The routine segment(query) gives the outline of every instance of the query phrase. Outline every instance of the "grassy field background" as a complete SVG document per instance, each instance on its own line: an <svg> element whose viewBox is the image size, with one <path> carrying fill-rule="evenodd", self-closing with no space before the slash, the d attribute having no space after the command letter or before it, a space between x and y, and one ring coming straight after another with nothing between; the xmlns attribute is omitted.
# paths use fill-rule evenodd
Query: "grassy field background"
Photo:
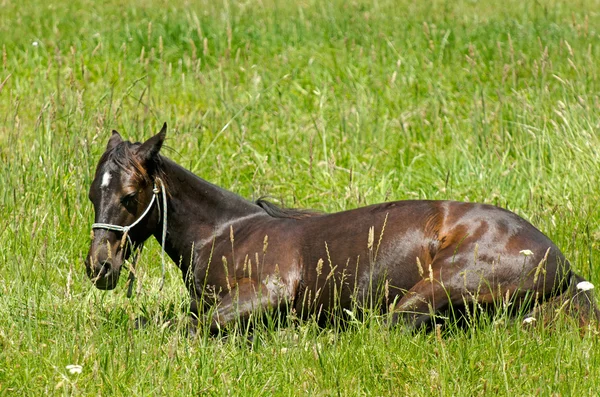
<svg viewBox="0 0 600 397"><path fill-rule="evenodd" d="M250 0L246 1L26 1L0 0L0 395L463 395L595 395L600 388L600 347L597 333L577 330L567 319L552 329L526 330L502 317L481 320L477 327L439 337L436 333L408 335L397 329L388 329L376 318L350 324L344 333L337 328L319 329L311 320L282 329L259 329L252 347L240 336L188 339L177 326L164 326L160 316L184 316L185 293L178 269L170 261L165 289L160 292L160 245L149 242L141 259L142 289L133 299L126 299L123 284L111 293L94 289L84 273L83 257L87 252L93 213L87 194L95 166L113 127L132 140L147 139L166 121L169 127L166 155L210 181L251 199L267 194L287 206L336 211L388 200L421 198L478 201L504 206L534 223L561 247L577 271L594 283L600 283L600 66L600 5L598 1L337 1ZM155 321L142 331L134 329L133 319L142 313L153 313ZM66 365L82 365L81 374L70 374Z"/></svg>

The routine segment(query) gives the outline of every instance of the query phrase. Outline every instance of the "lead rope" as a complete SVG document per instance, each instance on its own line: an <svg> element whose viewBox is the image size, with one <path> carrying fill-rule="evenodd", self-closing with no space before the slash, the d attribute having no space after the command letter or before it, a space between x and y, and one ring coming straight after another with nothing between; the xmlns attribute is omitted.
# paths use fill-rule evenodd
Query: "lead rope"
<svg viewBox="0 0 600 397"><path fill-rule="evenodd" d="M165 281L165 265L164 258L166 237L167 225L167 200L166 193L163 182L160 178L155 178L156 181L160 182L162 194L163 202L163 209L162 213L163 217L163 226L161 248L161 258L162 276L159 291L162 291ZM154 191L158 190L155 186ZM159 206L159 213L160 211L160 204ZM156 195L159 192L155 192Z"/></svg>

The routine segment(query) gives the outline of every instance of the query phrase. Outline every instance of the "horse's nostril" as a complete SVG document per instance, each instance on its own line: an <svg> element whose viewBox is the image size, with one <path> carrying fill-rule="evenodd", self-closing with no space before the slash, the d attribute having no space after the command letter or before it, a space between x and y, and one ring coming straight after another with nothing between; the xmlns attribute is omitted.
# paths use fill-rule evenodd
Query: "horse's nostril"
<svg viewBox="0 0 600 397"><path fill-rule="evenodd" d="M101 278L107 275L109 272L111 268L111 266L110 262L106 261L104 262L103 262L100 270L97 277L100 278Z"/></svg>

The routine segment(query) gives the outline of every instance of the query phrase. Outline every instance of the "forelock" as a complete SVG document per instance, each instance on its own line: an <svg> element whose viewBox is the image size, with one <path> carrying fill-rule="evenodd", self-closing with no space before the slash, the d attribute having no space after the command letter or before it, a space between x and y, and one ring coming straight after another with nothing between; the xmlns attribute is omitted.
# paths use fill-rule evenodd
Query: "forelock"
<svg viewBox="0 0 600 397"><path fill-rule="evenodd" d="M122 142L110 150L105 152L101 157L100 164L104 164L104 169L121 172L129 174L136 183L146 182L150 182L148 174L146 170L135 155L134 151L141 143Z"/></svg>

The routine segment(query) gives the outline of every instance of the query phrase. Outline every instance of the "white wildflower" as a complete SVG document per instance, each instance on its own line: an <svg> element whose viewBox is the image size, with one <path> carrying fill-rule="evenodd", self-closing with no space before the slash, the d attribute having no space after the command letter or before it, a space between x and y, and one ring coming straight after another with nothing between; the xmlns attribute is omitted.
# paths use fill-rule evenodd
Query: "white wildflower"
<svg viewBox="0 0 600 397"><path fill-rule="evenodd" d="M537 320L533 317L527 317L523 320L523 324L531 324L535 322Z"/></svg>
<svg viewBox="0 0 600 397"><path fill-rule="evenodd" d="M523 250L522 249L519 253L527 257L528 256L534 255L533 254L533 252L531 250L527 249Z"/></svg>
<svg viewBox="0 0 600 397"><path fill-rule="evenodd" d="M354 313L350 310L344 308L343 311L349 316L351 320L356 321L357 321L357 319Z"/></svg>
<svg viewBox="0 0 600 397"><path fill-rule="evenodd" d="M171 321L169 320L162 324L161 329L161 331L163 331L168 327L171 325Z"/></svg>
<svg viewBox="0 0 600 397"><path fill-rule="evenodd" d="M82 371L82 367L81 365L71 364L69 365L67 365L66 368L71 374L80 374Z"/></svg>
<svg viewBox="0 0 600 397"><path fill-rule="evenodd" d="M577 289L582 291L586 291L594 289L594 285L590 282L586 281L581 281L583 282L579 282L576 286Z"/></svg>
<svg viewBox="0 0 600 397"><path fill-rule="evenodd" d="M40 44L36 41L33 41L32 44L32 46L36 47Z"/></svg>

